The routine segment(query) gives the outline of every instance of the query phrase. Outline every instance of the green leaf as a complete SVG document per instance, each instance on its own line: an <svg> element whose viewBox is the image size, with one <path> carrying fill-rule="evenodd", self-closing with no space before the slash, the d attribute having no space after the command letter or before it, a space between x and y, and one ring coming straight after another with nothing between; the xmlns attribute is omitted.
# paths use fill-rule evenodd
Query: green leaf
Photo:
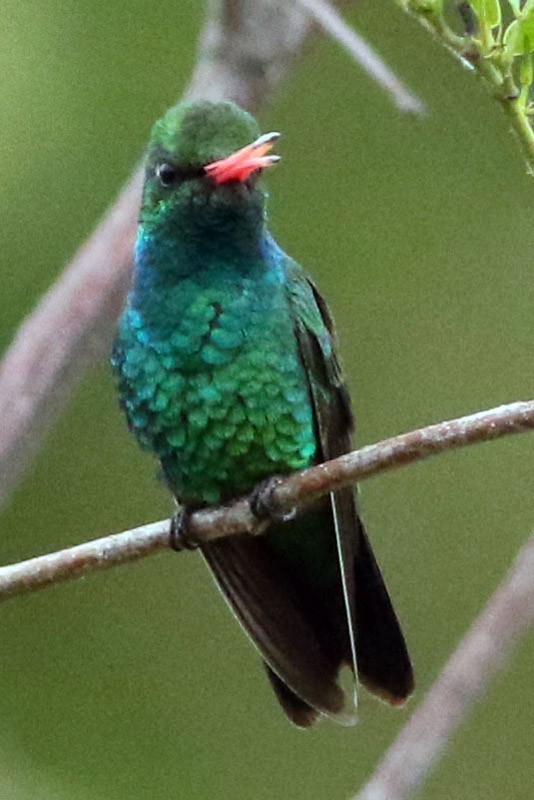
<svg viewBox="0 0 534 800"><path fill-rule="evenodd" d="M520 20L521 35L523 42L523 52L530 52L534 51L534 9L531 9L530 11L524 19Z"/></svg>
<svg viewBox="0 0 534 800"><path fill-rule="evenodd" d="M478 19L487 23L491 28L496 27L501 23L501 9L499 0L469 0L471 6L477 15Z"/></svg>
<svg viewBox="0 0 534 800"><path fill-rule="evenodd" d="M520 68L520 82L521 86L528 87L532 84L533 80L533 75L532 56L530 52L522 58Z"/></svg>
<svg viewBox="0 0 534 800"><path fill-rule="evenodd" d="M436 14L441 15L443 10L443 0L408 0L407 5L414 12L422 14Z"/></svg>
<svg viewBox="0 0 534 800"><path fill-rule="evenodd" d="M503 37L503 41L504 51L506 55L511 56L517 54L517 49L519 38L520 27L517 20L511 23L506 30Z"/></svg>
<svg viewBox="0 0 534 800"><path fill-rule="evenodd" d="M521 0L508 0L509 5L510 5L515 16L518 16L520 12L520 4Z"/></svg>
<svg viewBox="0 0 534 800"><path fill-rule="evenodd" d="M506 54L521 55L527 53L534 52L534 9L531 9L524 18L520 18L512 22L506 30L503 41Z"/></svg>

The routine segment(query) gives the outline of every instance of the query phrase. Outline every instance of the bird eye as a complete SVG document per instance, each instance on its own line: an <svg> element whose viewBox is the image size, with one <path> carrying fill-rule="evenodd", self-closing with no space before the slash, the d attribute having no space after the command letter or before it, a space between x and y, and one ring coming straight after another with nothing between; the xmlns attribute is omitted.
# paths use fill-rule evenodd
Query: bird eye
<svg viewBox="0 0 534 800"><path fill-rule="evenodd" d="M178 171L175 167L168 163L164 162L164 163L159 164L156 170L156 173L160 181L163 186L168 187L175 183L177 179L178 175Z"/></svg>

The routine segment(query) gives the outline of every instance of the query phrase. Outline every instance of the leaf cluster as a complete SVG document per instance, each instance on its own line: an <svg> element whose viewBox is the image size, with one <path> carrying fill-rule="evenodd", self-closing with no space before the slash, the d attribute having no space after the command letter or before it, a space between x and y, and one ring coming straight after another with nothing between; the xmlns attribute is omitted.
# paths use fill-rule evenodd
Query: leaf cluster
<svg viewBox="0 0 534 800"><path fill-rule="evenodd" d="M516 82L520 88L519 102L525 112L532 115L532 104L530 100L530 92L534 78L532 59L534 48L534 0L508 0L504 9L501 0L469 0L469 2L461 4L464 8L468 5L476 18L473 37L474 41L478 46L483 57L492 61L502 74L503 79Z"/></svg>
<svg viewBox="0 0 534 800"><path fill-rule="evenodd" d="M534 132L531 125L531 119L534 115L534 103L531 98L534 79L533 55L534 51L534 0L398 0L402 7L421 21L451 51L468 67L476 71L486 84L507 115L516 134L527 163L527 170L534 176Z"/></svg>

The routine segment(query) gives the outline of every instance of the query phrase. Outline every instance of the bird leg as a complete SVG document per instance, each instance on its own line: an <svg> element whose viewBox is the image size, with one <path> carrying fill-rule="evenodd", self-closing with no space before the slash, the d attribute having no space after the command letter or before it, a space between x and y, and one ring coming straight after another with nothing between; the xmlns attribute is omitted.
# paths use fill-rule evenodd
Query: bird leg
<svg viewBox="0 0 534 800"><path fill-rule="evenodd" d="M195 540L190 529L190 518L193 510L185 508L179 508L173 515L171 519L170 532L170 544L171 548L178 552L185 550L196 550L200 545Z"/></svg>
<svg viewBox="0 0 534 800"><path fill-rule="evenodd" d="M297 509L293 508L288 511L282 511L277 505L276 498L274 493L281 480L281 476L271 476L258 484L251 494L249 500L250 508L254 516L260 521L266 521L274 523L283 523L294 519L297 513Z"/></svg>

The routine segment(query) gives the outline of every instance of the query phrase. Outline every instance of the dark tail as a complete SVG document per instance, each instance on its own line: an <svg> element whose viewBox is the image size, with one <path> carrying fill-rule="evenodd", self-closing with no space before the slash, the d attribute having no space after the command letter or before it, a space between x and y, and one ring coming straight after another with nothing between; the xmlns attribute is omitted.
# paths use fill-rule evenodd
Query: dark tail
<svg viewBox="0 0 534 800"><path fill-rule="evenodd" d="M334 652L327 646L321 633L326 621L324 605L298 585L284 563L270 547L266 537L240 537L236 536L212 542L202 547L203 554L211 569L219 587L240 622L256 646L266 665L269 678L277 697L288 716L296 725L308 727L320 713L336 718L339 722L347 724L346 699L336 679L340 662L340 651Z"/></svg>
<svg viewBox="0 0 534 800"><path fill-rule="evenodd" d="M353 724L352 696L345 695L337 680L340 667L345 664L353 665L346 608L343 595L340 570L337 580L333 573L327 587L305 578L305 570L279 552L280 544L287 546L288 538L293 535L293 545L301 541L313 546L313 524L327 539L326 562L338 566L334 522L330 504L325 504L310 515L291 522L279 531L278 548L271 537L235 537L219 540L204 546L202 551L222 592L262 656L272 688L289 719L299 727L308 727L323 713L343 724ZM349 541L344 554L350 556L344 570L350 602L359 679L368 689L394 705L402 703L413 690L413 672L403 635L369 542L354 507Z"/></svg>
<svg viewBox="0 0 534 800"><path fill-rule="evenodd" d="M356 629L355 633L358 669L358 674L361 681L370 691L394 705L402 704L414 690L413 669L403 634L379 568L362 524L360 522L358 551L354 563L355 605Z"/></svg>
<svg viewBox="0 0 534 800"><path fill-rule="evenodd" d="M344 660L353 668L355 660L359 679L370 691L394 705L402 704L413 691L414 683L413 672L404 637L386 587L358 512L355 493L350 487L339 491L331 496L333 515L334 534L337 538L340 570L340 587L344 585L346 598L344 622L348 616L355 651L354 658L349 640ZM339 601L334 594L330 596L329 603L332 625L339 619Z"/></svg>

